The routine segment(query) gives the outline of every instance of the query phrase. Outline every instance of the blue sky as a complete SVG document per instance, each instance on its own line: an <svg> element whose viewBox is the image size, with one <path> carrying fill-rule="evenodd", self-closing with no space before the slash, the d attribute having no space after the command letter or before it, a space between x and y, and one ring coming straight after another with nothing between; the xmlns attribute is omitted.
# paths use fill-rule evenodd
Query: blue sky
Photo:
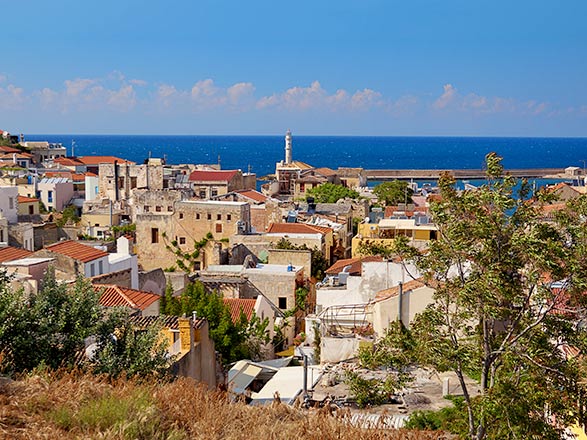
<svg viewBox="0 0 587 440"><path fill-rule="evenodd" d="M583 0L550 1L454 0L267 1L185 0L167 1L103 0L99 2L22 0L0 2L5 24L0 39L0 128L16 133L282 134L289 127L297 134L358 135L587 136L587 3Z"/></svg>

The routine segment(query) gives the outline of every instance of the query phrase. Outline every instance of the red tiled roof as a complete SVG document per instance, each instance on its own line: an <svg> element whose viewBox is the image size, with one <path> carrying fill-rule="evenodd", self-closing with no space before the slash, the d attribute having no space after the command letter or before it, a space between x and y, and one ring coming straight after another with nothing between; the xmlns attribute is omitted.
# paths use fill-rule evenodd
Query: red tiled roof
<svg viewBox="0 0 587 440"><path fill-rule="evenodd" d="M362 271L362 262L380 262L384 259L380 256L368 256L366 257L360 257L348 259L343 259L336 262L329 268L325 272L331 275L336 275L341 272L347 266L351 266L347 272L351 275L361 275Z"/></svg>
<svg viewBox="0 0 587 440"><path fill-rule="evenodd" d="M38 198L34 198L18 195L17 197L18 203L32 203L39 202L39 200Z"/></svg>
<svg viewBox="0 0 587 440"><path fill-rule="evenodd" d="M21 150L7 146L0 146L0 152L7 153L21 153ZM1 135L1 131L0 133Z"/></svg>
<svg viewBox="0 0 587 440"><path fill-rule="evenodd" d="M279 233L302 234L314 234L319 233L323 235L333 231L331 228L301 223L272 223L269 227L267 233Z"/></svg>
<svg viewBox="0 0 587 440"><path fill-rule="evenodd" d="M224 304L229 308L231 314L231 318L234 323L236 323L240 320L241 310L246 317L248 322L250 320L254 311L256 300L254 299L225 298L224 298L223 299Z"/></svg>
<svg viewBox="0 0 587 440"><path fill-rule="evenodd" d="M326 177L335 176L337 175L337 172L329 168L325 167L319 167L321 168L316 168L314 171L319 174Z"/></svg>
<svg viewBox="0 0 587 440"><path fill-rule="evenodd" d="M0 263L10 261L16 260L28 257L34 253L32 252L21 248L17 248L10 246L6 246L8 247L0 248Z"/></svg>
<svg viewBox="0 0 587 440"><path fill-rule="evenodd" d="M211 170L196 170L191 173L188 180L191 181L216 182L227 182L231 180L238 172L238 170L227 170L223 171Z"/></svg>
<svg viewBox="0 0 587 440"><path fill-rule="evenodd" d="M3 152L1 153L5 153L0 156L1 159L12 159L16 157L16 158L23 159L31 159L33 156L31 154L18 151L19 152L14 151L16 152Z"/></svg>
<svg viewBox="0 0 587 440"><path fill-rule="evenodd" d="M374 301L377 302L381 301L397 296L399 293L399 284L397 286L387 289L381 291L376 294ZM411 280L403 284L403 292L411 291L426 285L420 280Z"/></svg>
<svg viewBox="0 0 587 440"><path fill-rule="evenodd" d="M108 163L112 164L116 161L121 164L135 164L133 162L113 156L86 156L77 158L77 160L86 165L98 165L102 163Z"/></svg>
<svg viewBox="0 0 587 440"><path fill-rule="evenodd" d="M251 189L247 190L243 190L235 191L237 193L258 202L265 202L268 198L268 197L261 193L255 190L249 190Z"/></svg>
<svg viewBox="0 0 587 440"><path fill-rule="evenodd" d="M60 157L62 158L58 158L54 159L54 163L56 163L63 166L82 166L85 164L76 158L68 157Z"/></svg>
<svg viewBox="0 0 587 440"><path fill-rule="evenodd" d="M133 289L121 287L116 285L94 285L94 290L101 293L99 303L105 307L115 307L119 306L123 307L127 307L135 309L144 310L162 297L153 293L141 291Z"/></svg>
<svg viewBox="0 0 587 440"><path fill-rule="evenodd" d="M90 246L85 245L75 241L68 240L45 247L45 249L55 253L61 254L85 263L91 261L107 256L108 253Z"/></svg>

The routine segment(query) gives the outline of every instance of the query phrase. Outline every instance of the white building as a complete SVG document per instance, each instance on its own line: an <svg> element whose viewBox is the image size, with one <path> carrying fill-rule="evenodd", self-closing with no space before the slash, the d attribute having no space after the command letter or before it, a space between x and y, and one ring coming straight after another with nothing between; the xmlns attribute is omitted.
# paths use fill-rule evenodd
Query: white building
<svg viewBox="0 0 587 440"><path fill-rule="evenodd" d="M17 203L18 191L18 187L14 186L0 186L0 212L7 221L12 224L17 223L18 219L18 208Z"/></svg>

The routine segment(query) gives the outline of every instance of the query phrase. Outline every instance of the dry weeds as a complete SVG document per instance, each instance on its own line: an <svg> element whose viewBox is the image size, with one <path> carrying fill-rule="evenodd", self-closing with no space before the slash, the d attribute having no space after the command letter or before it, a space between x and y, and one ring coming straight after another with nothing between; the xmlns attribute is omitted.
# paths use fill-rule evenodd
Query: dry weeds
<svg viewBox="0 0 587 440"><path fill-rule="evenodd" d="M282 404L276 404L266 407L251 407L241 403L229 403L223 393L209 391L192 380L183 378L171 383L143 383L122 379L113 382L94 376L59 372L27 377L15 382L0 382L0 439L143 439L179 440L198 439L267 439L356 440L360 439L427 440L447 438L438 432L366 430L353 427L346 423L343 416L333 416L326 410L305 412Z"/></svg>

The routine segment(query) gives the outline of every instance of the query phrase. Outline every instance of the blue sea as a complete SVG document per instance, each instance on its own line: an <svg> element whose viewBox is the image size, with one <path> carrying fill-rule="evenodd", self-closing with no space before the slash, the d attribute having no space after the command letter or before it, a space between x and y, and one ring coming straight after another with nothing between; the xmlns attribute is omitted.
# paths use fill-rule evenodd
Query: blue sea
<svg viewBox="0 0 587 440"><path fill-rule="evenodd" d="M584 166L583 160L587 160L587 138L510 138L438 137L348 137L326 136L297 136L293 135L293 158L318 167L362 167L366 169L445 169L482 168L484 156L493 150L503 157L503 163L506 168L562 168L570 166ZM43 140L62 143L71 155L72 140L75 144L75 155L113 155L141 163L148 157L165 157L168 163L218 163L219 158L223 169L235 169L250 170L260 176L275 172L275 163L284 158L284 136L207 136L191 135L179 136L145 135L38 135L26 135L26 141Z"/></svg>

